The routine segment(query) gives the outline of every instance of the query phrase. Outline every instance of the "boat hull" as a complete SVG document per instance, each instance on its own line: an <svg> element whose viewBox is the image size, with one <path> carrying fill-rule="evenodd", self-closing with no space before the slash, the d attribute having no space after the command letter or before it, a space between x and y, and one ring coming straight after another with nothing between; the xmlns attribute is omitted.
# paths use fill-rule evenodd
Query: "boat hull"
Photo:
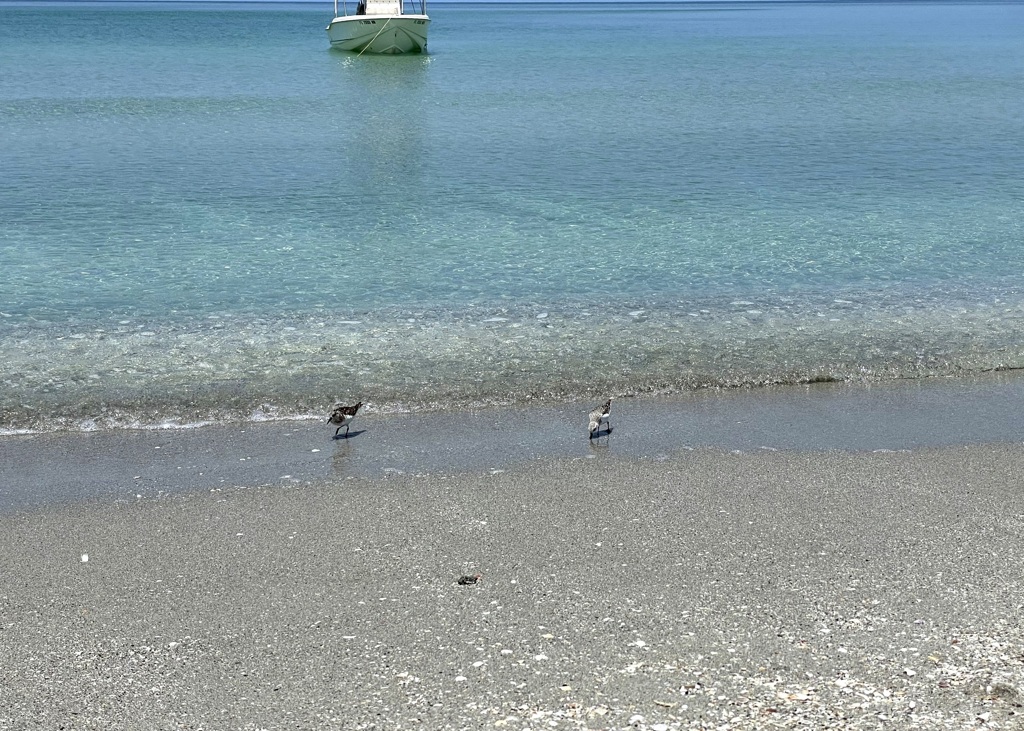
<svg viewBox="0 0 1024 731"><path fill-rule="evenodd" d="M429 18L425 15L352 15L335 17L327 27L327 32L332 48L364 53L387 54L418 53L426 52Z"/></svg>

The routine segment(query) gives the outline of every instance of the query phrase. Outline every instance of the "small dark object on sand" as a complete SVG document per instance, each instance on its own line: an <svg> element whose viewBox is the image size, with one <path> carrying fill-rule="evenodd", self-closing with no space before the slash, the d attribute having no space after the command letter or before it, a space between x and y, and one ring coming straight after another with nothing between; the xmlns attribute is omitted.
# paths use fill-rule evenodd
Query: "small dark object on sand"
<svg viewBox="0 0 1024 731"><path fill-rule="evenodd" d="M482 578L482 574L476 574L474 575L465 575L460 577L456 582L460 585L473 585L478 583Z"/></svg>

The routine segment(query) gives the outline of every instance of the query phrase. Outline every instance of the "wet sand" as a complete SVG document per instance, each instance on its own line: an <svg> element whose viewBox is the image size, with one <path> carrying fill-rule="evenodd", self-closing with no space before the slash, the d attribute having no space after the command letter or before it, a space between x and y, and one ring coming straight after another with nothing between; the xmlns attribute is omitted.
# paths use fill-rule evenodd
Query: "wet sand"
<svg viewBox="0 0 1024 731"><path fill-rule="evenodd" d="M586 438L587 412L605 398L583 402L461 412L386 414L362 411L351 426L350 439L331 439L336 429L324 420L219 425L195 429L121 431L0 437L0 513L42 505L89 500L134 500L235 486L311 484L318 481L403 474L454 474L520 467L541 459L565 459L606 454L629 458L661 458L687 449L823 451L836 450L859 452L992 443L1024 443L1024 377L1014 373L975 379L947 379L866 385L820 384L809 386L698 392L676 397L619 397L612 408L614 435L590 443Z"/></svg>
<svg viewBox="0 0 1024 731"><path fill-rule="evenodd" d="M634 400L599 447L574 434L570 455L552 438L546 454L516 455L517 436L503 429L505 414L485 414L479 428L455 433L456 418L440 417L446 439L462 442L439 468L427 441L385 446L407 417L367 417L357 438L335 442L316 424L317 446L291 447L312 425L269 425L282 447L253 453L253 480L241 480L231 460L242 460L216 433L137 435L51 436L0 444L30 487L61 470L19 450L34 440L68 459L92 454L67 484L93 487L84 501L67 490L59 503L25 499L1 515L0 729L555 728L1019 728L1024 710L1024 605L1020 568L1024 563L1024 446L1013 439L975 442L1001 415L936 423L889 395L891 419L908 426L893 438L876 412L832 408L851 392L832 389L831 397L761 430L761 415L794 403L704 404L705 426L717 419L739 444L688 443L683 430L701 418L700 401L644 443L637 427L678 413L678 402ZM796 449L758 442L814 427L815 417L833 411L835 428L812 442L842 437L849 423L875 427L892 447ZM90 486L102 474L131 479L148 468L163 477L163 494ZM174 482L189 461L223 475L224 484L198 484L191 473ZM284 479L272 460L291 453L310 472ZM558 430L537 408L530 435ZM484 574L476 586L457 585L460 574ZM748 417L742 428L726 428L733 413ZM578 407L548 407L568 420ZM923 443L927 432L958 442ZM144 459L150 448L173 460ZM933 392L919 403L947 403Z"/></svg>

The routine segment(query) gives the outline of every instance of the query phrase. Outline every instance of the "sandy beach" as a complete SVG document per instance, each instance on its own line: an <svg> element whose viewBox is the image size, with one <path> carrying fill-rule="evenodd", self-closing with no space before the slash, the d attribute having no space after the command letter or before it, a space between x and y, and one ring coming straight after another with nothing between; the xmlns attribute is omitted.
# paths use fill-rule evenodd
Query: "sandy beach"
<svg viewBox="0 0 1024 731"><path fill-rule="evenodd" d="M504 414L476 416L496 428L474 427L469 415L436 417L428 439L417 416L367 416L354 439L333 441L322 425L269 425L224 441L225 432L53 435L3 440L5 512L0 516L0 729L513 729L1024 728L1024 644L1021 589L1024 448L1014 434L991 442L985 429L1013 414L1012 383L976 384L972 404L1003 388L989 419L974 420L964 399L959 420L928 430L926 411L958 403L947 392L890 390L875 410L868 395L836 388L741 401L691 399L688 414L666 400L619 402L620 419L602 445L590 446L577 424L564 441L553 438L578 405L535 408L527 434L504 433ZM839 450L822 442L888 419L908 425L889 445ZM747 428L722 428L737 444L705 444L686 428L746 414ZM772 422L778 433L819 434L805 449L770 444ZM38 499L39 486L61 473L71 473L55 500ZM846 398L863 406L836 415L830 437L817 423ZM480 583L461 587L458 576L478 573ZM642 424L665 425L641 439Z"/></svg>

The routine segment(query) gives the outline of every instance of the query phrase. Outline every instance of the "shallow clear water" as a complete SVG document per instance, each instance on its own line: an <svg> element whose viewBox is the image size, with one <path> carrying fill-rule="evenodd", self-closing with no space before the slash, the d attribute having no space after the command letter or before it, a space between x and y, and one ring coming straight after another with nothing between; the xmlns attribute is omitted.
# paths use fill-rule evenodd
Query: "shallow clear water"
<svg viewBox="0 0 1024 731"><path fill-rule="evenodd" d="M331 52L325 39L328 5L0 5L0 427L5 430L179 423L320 414L334 398L367 400L377 408L413 408L712 386L959 374L1024 366L1024 145L1024 3L920 4L433 4L429 56L379 57Z"/></svg>

